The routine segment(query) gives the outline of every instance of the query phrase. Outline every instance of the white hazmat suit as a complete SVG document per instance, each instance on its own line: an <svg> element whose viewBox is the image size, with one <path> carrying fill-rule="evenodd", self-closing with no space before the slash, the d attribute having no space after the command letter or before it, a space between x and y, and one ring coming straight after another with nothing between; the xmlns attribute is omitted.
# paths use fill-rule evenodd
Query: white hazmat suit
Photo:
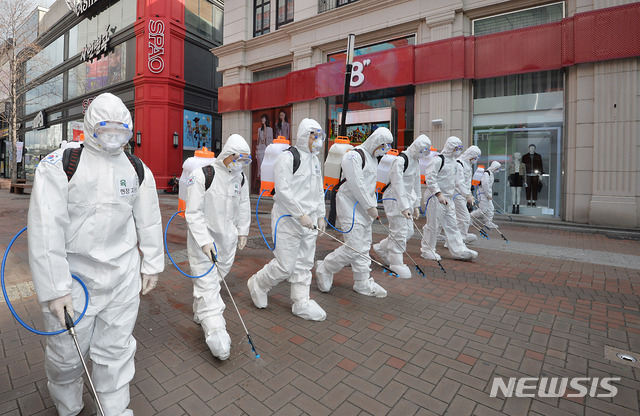
<svg viewBox="0 0 640 416"><path fill-rule="evenodd" d="M84 120L85 141L75 174L69 181L62 166L63 149L53 152L40 163L36 171L28 216L30 265L36 292L44 314L47 331L61 330L60 315L70 293L76 317L83 307L86 298L80 285L72 283L71 272L87 285L90 299L86 314L75 327L77 338L84 355L92 360L92 378L106 415L133 415L132 411L126 409L130 401L129 384L134 375L134 356L137 343L132 335L138 312L140 290L144 294L155 286L157 276L164 268L161 218L155 182L151 170L144 165L144 180L139 184L135 169L122 150L131 135L132 121L128 109L117 96L107 93L97 96L87 109ZM71 336L67 332L47 337L45 366L50 394L60 415L75 415L82 410L83 369ZM95 127L105 120L126 127L127 135L94 135Z"/></svg>
<svg viewBox="0 0 640 416"><path fill-rule="evenodd" d="M343 235L346 244L364 253L368 253L372 242L372 223L377 216L377 202L375 193L378 162L374 155L377 149L386 144L390 145L393 141L392 133L386 127L379 127L360 145L355 149L361 149L365 159L363 168L363 161L359 152L353 149L344 155L341 162L342 178L347 180L339 187L336 198L337 214L340 227L346 231L354 224L350 232ZM351 265L353 272L354 283L353 290L366 296L385 297L388 293L370 277L370 259L365 258L346 246L341 246L316 263L316 274L318 287L321 292L328 292L332 285L334 275L347 265ZM354 205L357 203L354 216Z"/></svg>
<svg viewBox="0 0 640 416"><path fill-rule="evenodd" d="M423 199L427 201L426 212L427 221L423 229L423 237L421 245L422 257L433 260L440 260L440 256L436 252L436 240L438 233L442 228L448 249L455 258L465 260L470 260L477 257L477 252L467 248L463 241L462 236L458 228L453 200L457 178L456 171L459 165L454 159L461 154L462 146L461 139L451 135L447 140L440 156L434 157L428 166L425 176L427 187Z"/></svg>
<svg viewBox="0 0 640 416"><path fill-rule="evenodd" d="M326 312L314 301L309 298L310 286L312 278L311 270L313 266L318 232L314 226L324 229L325 206L323 188L323 178L317 154L322 147L311 150L314 137L323 134L320 125L314 120L304 118L299 125L295 147L299 151L300 163L297 171L293 173L294 156L292 151L285 151L277 157L274 167L275 196L271 216L272 232L276 239L276 245L273 259L249 279L247 283L252 299L256 307L265 308L268 302L267 292L281 281L288 280L291 284L292 314L308 320L321 321L326 318ZM277 221L283 215L291 215L282 219L278 224L277 235L275 228Z"/></svg>
<svg viewBox="0 0 640 416"><path fill-rule="evenodd" d="M430 156L431 140L424 134L417 137L415 141L404 152L407 157L408 164L405 171L405 159L399 156L393 161L390 170L390 183L383 195L383 204L389 224L389 232L392 234L373 246L375 252L381 257L400 278L411 278L411 269L403 263L403 255L406 250L407 242L414 232L414 218L419 218L419 208L421 201L420 168L419 158Z"/></svg>
<svg viewBox="0 0 640 416"><path fill-rule="evenodd" d="M483 173L481 183L477 193L478 199L478 207L480 208L470 213L473 218L478 220L486 226L490 228L499 228L493 221L494 213L495 209L493 203L492 189L495 177L495 173L500 169L501 165L498 161L493 161L488 169Z"/></svg>
<svg viewBox="0 0 640 416"><path fill-rule="evenodd" d="M471 183L473 175L473 165L481 154L481 150L476 146L470 146L457 160L459 166L457 170L458 180L456 183L456 193L454 200L458 227L465 243L471 243L477 240L477 236L468 232L471 220L467 206L473 204L474 200L471 189Z"/></svg>
<svg viewBox="0 0 640 416"><path fill-rule="evenodd" d="M234 261L239 238L245 242L250 228L250 212L249 185L241 170L230 171L223 161L231 155L250 154L250 148L243 137L233 133L227 140L219 156L211 161L215 172L210 188L205 189L205 174L203 168L198 168L191 174L187 183L187 195L185 217L188 224L187 246L191 273L196 276L204 274L211 268L212 262L203 250L214 243L217 250L217 263L211 272L205 276L193 280L193 301L194 320L202 325L207 344L213 355L223 360L229 358L231 343L223 315L225 305L220 295L220 280L227 275Z"/></svg>

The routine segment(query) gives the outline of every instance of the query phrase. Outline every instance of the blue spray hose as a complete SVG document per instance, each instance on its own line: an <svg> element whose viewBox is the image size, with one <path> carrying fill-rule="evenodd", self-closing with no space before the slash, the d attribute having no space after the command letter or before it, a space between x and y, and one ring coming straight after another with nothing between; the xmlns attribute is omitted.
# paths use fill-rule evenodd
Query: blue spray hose
<svg viewBox="0 0 640 416"><path fill-rule="evenodd" d="M174 261L169 252L167 244L167 237L169 224L170 224L174 217L184 211L176 211L170 218L165 228L164 239L164 243L167 254L172 263L180 273L187 277L194 279L200 278L205 276L209 274L213 269L217 263L214 262L209 270L203 274L199 276L192 276L187 274L180 269ZM258 354L252 339L241 316L234 299L233 298L224 278L221 279L224 284L241 321L247 335L249 344L250 344L252 349L257 359L261 356ZM214 241L214 246L217 255L217 248Z"/></svg>
<svg viewBox="0 0 640 416"><path fill-rule="evenodd" d="M273 242L274 246L271 248L261 228L258 215L258 209L261 197L267 190L265 188L260 194L257 201L255 215L256 213L256 221L260 232L265 243L270 251L274 251L276 247L277 229L279 221L284 217L291 217L291 215L287 214L282 215L277 219L274 231Z"/></svg>
<svg viewBox="0 0 640 416"><path fill-rule="evenodd" d="M25 227L17 233L12 239L6 249L3 258L0 273L0 277L3 294L8 307L12 314L21 325L31 332L41 335L47 335L47 336L60 334L67 331L66 328L58 331L50 332L39 331L31 327L23 321L21 319L17 314L10 302L5 286L5 267L8 254L14 242L28 227ZM89 294L86 286L78 276L72 274L71 276L80 283L85 293L85 303L83 311L74 323L74 325L77 325L84 315L87 309L89 301Z"/></svg>
<svg viewBox="0 0 640 416"><path fill-rule="evenodd" d="M174 261L169 252L167 244L167 237L169 224L170 224L174 217L184 211L176 211L170 218L165 228L164 239L164 243L167 254L172 263L180 273L187 277L194 279L200 278L205 276L209 274L213 269L217 263L214 262L209 270L203 274L199 276L192 276L187 274L180 269ZM252 339L241 316L234 299L233 298L224 278L221 279L224 284L241 321L247 335L249 344L250 344L252 349L257 359L261 356L258 354ZM217 248L214 241L214 246L217 255Z"/></svg>
<svg viewBox="0 0 640 416"><path fill-rule="evenodd" d="M378 203L387 200L398 201L394 198L384 198L380 199L377 191L375 192L376 198L376 200Z"/></svg>
<svg viewBox="0 0 640 416"><path fill-rule="evenodd" d="M352 219L352 223L350 228L346 231L340 230L330 223L326 216L324 218L328 225L335 230L341 233L345 234L351 232L354 226L355 220L355 216L356 206L358 205L358 201L356 201L353 208ZM334 186L332 185L325 190L325 198L326 200L326 195L329 189L330 189Z"/></svg>
<svg viewBox="0 0 640 416"><path fill-rule="evenodd" d="M214 262L211 267L208 271L201 275L197 276L193 276L188 274L181 270L170 255L167 243L167 239L168 229L171 222L176 215L184 211L178 211L172 215L167 223L165 228L164 239L164 244L166 252L169 258L172 263L180 273L187 277L194 279L200 278L205 276L209 274L215 266ZM217 248L214 241L214 246L217 255Z"/></svg>
<svg viewBox="0 0 640 416"><path fill-rule="evenodd" d="M425 202L425 207L424 212L421 207L421 205L419 208L421 215L426 216L427 209L428 207L428 203L429 203L431 198L433 198L433 195L428 198L426 204Z"/></svg>

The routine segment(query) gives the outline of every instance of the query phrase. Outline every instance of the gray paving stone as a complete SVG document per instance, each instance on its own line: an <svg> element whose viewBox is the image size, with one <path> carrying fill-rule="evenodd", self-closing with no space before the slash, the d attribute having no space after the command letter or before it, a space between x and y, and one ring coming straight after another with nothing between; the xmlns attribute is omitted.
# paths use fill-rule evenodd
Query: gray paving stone
<svg viewBox="0 0 640 416"><path fill-rule="evenodd" d="M287 415L317 414L356 415L563 415L638 414L639 369L604 360L603 349L606 344L633 351L640 350L640 295L633 286L640 276L636 269L609 266L598 260L612 253L626 255L640 251L640 239L620 242L599 235L501 224L512 240L535 250L521 254L515 245L478 246L479 258L470 264L446 258L447 275L425 264L430 278L403 281L372 273L390 293L385 299L371 299L352 291L352 272L348 267L336 275L331 293L321 294L312 282L311 296L329 313L325 322L308 322L290 314L289 284L281 283L269 292L269 308L256 310L246 290L246 280L272 258L252 223L252 244L239 253L227 281L261 356L255 359L226 293L221 293L228 306L224 314L233 343L231 359L221 362L210 355L200 327L193 323L191 281L178 276L170 264L162 274L160 287L141 298L141 308L134 333L138 341L135 376L131 388L131 406L136 414L184 415L201 414L232 415L270 414ZM44 373L44 339L23 329L0 307L0 414L55 415ZM492 381L497 377L600 377L621 376L615 398L489 398ZM23 202L7 200L0 191L0 212L7 229L0 229L0 246L17 231L17 225L25 220L27 197ZM32 322L40 322L40 308L32 293L18 290L17 311ZM187 268L185 242L186 228L183 223L173 230L171 248ZM16 249L19 270L27 271L26 242ZM597 247L601 256L589 261L577 261L577 253ZM318 239L318 255L324 255L336 247L332 240ZM172 203L161 203L164 220L175 211L175 198L162 196ZM2 205L23 203L23 211L2 209ZM419 257L417 239L410 240L409 251ZM561 253L541 258L542 249ZM88 404L92 397L85 391L83 397ZM381 226L373 240L381 239Z"/></svg>

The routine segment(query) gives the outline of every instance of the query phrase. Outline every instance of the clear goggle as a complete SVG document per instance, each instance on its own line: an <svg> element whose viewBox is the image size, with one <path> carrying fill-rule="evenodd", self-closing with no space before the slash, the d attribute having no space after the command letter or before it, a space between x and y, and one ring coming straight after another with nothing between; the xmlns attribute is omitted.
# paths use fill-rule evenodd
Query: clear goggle
<svg viewBox="0 0 640 416"><path fill-rule="evenodd" d="M461 145L456 146L453 150L454 152L458 152L459 150L460 152L465 148Z"/></svg>
<svg viewBox="0 0 640 416"><path fill-rule="evenodd" d="M252 161L251 155L246 153L242 153L238 154L234 154L233 157L232 163L234 163L242 165L249 165Z"/></svg>
<svg viewBox="0 0 640 416"><path fill-rule="evenodd" d="M132 137L133 133L129 128L128 124L124 123L106 121L102 121L94 126L94 137L98 137L99 135L110 134L115 134L123 136L128 140Z"/></svg>
<svg viewBox="0 0 640 416"><path fill-rule="evenodd" d="M391 144L387 143L383 143L379 148L381 152L383 152L385 155L390 149L391 151Z"/></svg>
<svg viewBox="0 0 640 416"><path fill-rule="evenodd" d="M430 154L430 147L425 147L425 148L420 150L420 153L423 154L427 155Z"/></svg>
<svg viewBox="0 0 640 416"><path fill-rule="evenodd" d="M312 128L310 132L310 138L315 139L313 140L318 140L318 139L324 142L326 138L326 135L322 129L318 129Z"/></svg>

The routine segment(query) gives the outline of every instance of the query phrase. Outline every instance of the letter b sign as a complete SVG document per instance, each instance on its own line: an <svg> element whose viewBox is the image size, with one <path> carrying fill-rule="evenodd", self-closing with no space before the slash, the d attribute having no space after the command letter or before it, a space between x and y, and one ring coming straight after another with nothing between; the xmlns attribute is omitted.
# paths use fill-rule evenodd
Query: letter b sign
<svg viewBox="0 0 640 416"><path fill-rule="evenodd" d="M367 59L363 62L355 61L353 64L350 83L350 87L356 87L362 85L365 79L363 72L364 67L370 65L371 61Z"/></svg>

